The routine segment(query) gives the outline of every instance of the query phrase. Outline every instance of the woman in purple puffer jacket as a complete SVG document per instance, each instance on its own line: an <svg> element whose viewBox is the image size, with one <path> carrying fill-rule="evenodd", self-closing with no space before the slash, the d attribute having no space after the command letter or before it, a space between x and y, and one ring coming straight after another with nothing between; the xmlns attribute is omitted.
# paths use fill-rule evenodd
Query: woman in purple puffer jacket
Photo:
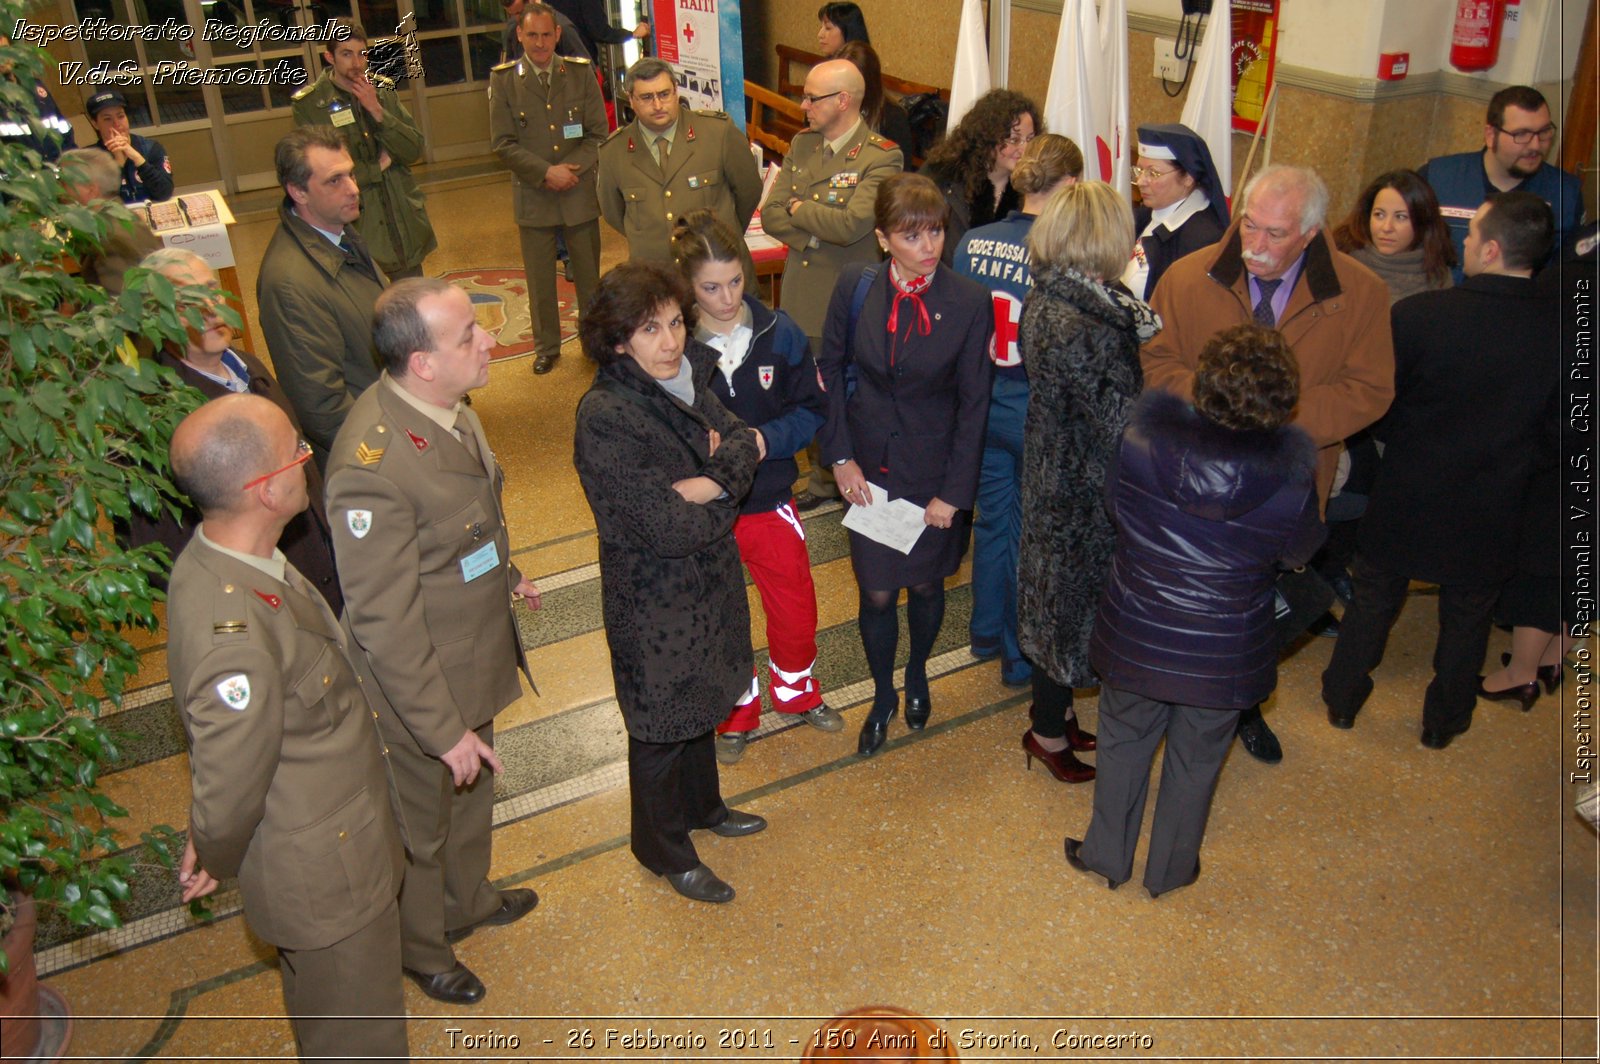
<svg viewBox="0 0 1600 1064"><path fill-rule="evenodd" d="M1155 750L1164 734L1168 741L1143 882L1153 897L1195 881L1211 797L1241 710L1263 700L1275 686L1279 644L1274 625L1273 588L1279 567L1304 565L1323 539L1314 480L1316 452L1308 436L1288 424L1298 399L1299 379L1293 352L1277 331L1249 323L1220 332L1203 349L1196 372L1193 406L1164 391L1147 392L1136 406L1108 480L1108 496L1118 540L1090 645L1090 662L1102 681L1093 815L1085 840L1066 839L1066 855L1073 868L1102 875L1113 889L1130 878Z"/></svg>

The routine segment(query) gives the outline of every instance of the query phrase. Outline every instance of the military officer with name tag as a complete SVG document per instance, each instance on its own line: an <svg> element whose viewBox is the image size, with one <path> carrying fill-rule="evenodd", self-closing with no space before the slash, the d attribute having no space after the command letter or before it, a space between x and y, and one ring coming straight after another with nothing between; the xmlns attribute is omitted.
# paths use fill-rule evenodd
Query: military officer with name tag
<svg viewBox="0 0 1600 1064"><path fill-rule="evenodd" d="M551 8L541 2L526 5L517 26L524 57L492 68L490 82L490 125L493 150L513 174L513 194L535 334L534 374L549 373L560 356L561 332L556 284L557 236L564 237L572 265L580 315L588 308L598 282L600 249L599 210L595 192L598 151L608 132L604 102L591 66L585 61L556 54L559 32Z"/></svg>
<svg viewBox="0 0 1600 1064"><path fill-rule="evenodd" d="M820 354L823 326L836 281L845 265L877 262L882 255L874 235L874 203L879 184L904 168L901 148L874 132L859 114L865 85L859 70L849 61L836 60L819 63L807 74L801 103L809 128L795 136L761 214L765 232L789 246L781 290L781 306L807 334L814 354ZM830 471L822 466L814 443L807 449L812 468L806 489L796 497L797 508L806 512L838 494Z"/></svg>
<svg viewBox="0 0 1600 1064"><path fill-rule="evenodd" d="M484 998L484 984L455 957L452 945L481 926L513 923L538 903L531 889L495 890L489 883L494 774L502 769L494 748L494 716L522 695L517 673L528 671L512 609L515 599L537 609L540 592L513 567L501 502L503 477L465 395L486 384L493 339L479 324L465 291L435 278L398 281L379 297L374 310L374 340L384 367L382 377L355 402L332 449L327 474L327 506L357 663L387 743L409 844L400 908L402 965L426 995L451 1004L470 1004Z"/></svg>
<svg viewBox="0 0 1600 1064"><path fill-rule="evenodd" d="M308 506L305 465L313 453L281 409L268 398L240 393L211 400L183 420L170 441L173 476L204 517L173 567L169 597L169 662L173 692L190 744L191 799L189 837L178 869L184 902L213 893L220 879L237 876L246 920L254 932L277 949L286 1009L303 1060L408 1059L397 900L404 865L379 733L348 653L349 637L321 596L276 547L285 525Z"/></svg>
<svg viewBox="0 0 1600 1064"><path fill-rule="evenodd" d="M694 111L679 97L676 75L670 63L649 56L636 62L628 71L624 86L636 120L617 129L600 149L597 190L602 214L608 223L626 236L630 259L672 264L671 235L676 221L694 209L709 209L735 232L742 235L759 204L762 182L746 136L723 111ZM747 288L754 282L753 265L747 262Z"/></svg>

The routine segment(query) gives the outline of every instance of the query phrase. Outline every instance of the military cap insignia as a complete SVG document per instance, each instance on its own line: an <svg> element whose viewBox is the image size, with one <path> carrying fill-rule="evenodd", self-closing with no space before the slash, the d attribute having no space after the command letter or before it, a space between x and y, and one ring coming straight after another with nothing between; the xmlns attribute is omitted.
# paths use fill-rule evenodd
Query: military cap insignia
<svg viewBox="0 0 1600 1064"><path fill-rule="evenodd" d="M281 608L282 602L281 598L277 595L255 589L254 593L266 604L275 611Z"/></svg>
<svg viewBox="0 0 1600 1064"><path fill-rule="evenodd" d="M219 697L228 708L236 712L240 712L246 709L250 701L252 692L248 677L244 674L237 674L221 680L215 687Z"/></svg>
<svg viewBox="0 0 1600 1064"><path fill-rule="evenodd" d="M347 525L352 535L358 539L364 538L372 528L372 511L363 509L352 509L347 512Z"/></svg>
<svg viewBox="0 0 1600 1064"><path fill-rule="evenodd" d="M385 452L384 448L374 448L363 442L356 449L356 459L364 465L373 465L381 461Z"/></svg>
<svg viewBox="0 0 1600 1064"><path fill-rule="evenodd" d="M405 432L419 453L426 451L429 445L427 439L416 434L408 429Z"/></svg>

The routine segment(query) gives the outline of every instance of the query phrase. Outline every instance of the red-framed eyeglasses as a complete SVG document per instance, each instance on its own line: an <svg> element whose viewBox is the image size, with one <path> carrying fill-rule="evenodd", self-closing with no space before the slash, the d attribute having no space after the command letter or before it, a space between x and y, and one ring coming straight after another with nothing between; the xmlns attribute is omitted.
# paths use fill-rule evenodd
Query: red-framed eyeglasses
<svg viewBox="0 0 1600 1064"><path fill-rule="evenodd" d="M262 475L245 484L241 490L250 490L257 486L278 475L305 464L312 456L312 449L310 444L303 440L299 440L295 459L284 466Z"/></svg>

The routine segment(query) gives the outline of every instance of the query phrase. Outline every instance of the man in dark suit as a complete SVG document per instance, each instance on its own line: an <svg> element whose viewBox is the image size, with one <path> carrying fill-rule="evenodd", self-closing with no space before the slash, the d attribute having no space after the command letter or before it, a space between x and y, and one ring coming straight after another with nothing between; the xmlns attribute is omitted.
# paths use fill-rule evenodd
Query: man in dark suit
<svg viewBox="0 0 1600 1064"><path fill-rule="evenodd" d="M346 650L348 635L309 584L274 546L287 523L307 506L305 467L311 452L279 407L259 396L233 395L211 401L179 423L170 447L174 477L205 517L174 567L170 595L168 654L173 691L189 738L192 792L189 837L178 871L183 901L210 894L222 878L236 876L251 930L278 949L286 1007L303 1059L408 1059L397 900L403 866L379 734Z"/></svg>
<svg viewBox="0 0 1600 1064"><path fill-rule="evenodd" d="M382 378L356 402L334 446L328 470L328 504L348 619L359 650L355 657L389 746L402 816L411 827L401 910L403 965L429 997L465 1005L482 999L485 986L455 956L451 945L484 924L506 924L521 918L538 903L533 890L496 891L488 882L493 804L493 780L481 768L502 769L493 747L493 716L522 695L516 672L527 668L510 603L517 597L537 609L540 593L513 565L501 503L502 473L464 396L487 383L492 338L478 325L467 293L438 279L406 279L381 295L374 311L374 339L385 364Z"/></svg>
<svg viewBox="0 0 1600 1064"><path fill-rule="evenodd" d="M203 312L203 329L190 328L186 344L162 347L154 352L152 360L174 371L182 381L210 400L230 394L256 394L273 401L287 416L298 435L301 430L286 396L264 364L251 354L232 347L233 331L209 306ZM324 507L324 489L321 475L314 463L306 468L308 507L287 522L278 545L293 566L327 602L336 616L342 615L343 603L335 569L331 536ZM164 511L157 516L148 515L135 508L129 519L131 543L136 546L152 542L164 542L174 560L190 540L199 521L199 511L192 508L176 516ZM144 257L139 266L161 273L175 285L217 289L216 275L200 256L180 248L162 248Z"/></svg>
<svg viewBox="0 0 1600 1064"><path fill-rule="evenodd" d="M599 209L595 189L598 149L608 131L603 99L589 63L556 54L559 33L549 6L531 2L523 12L517 30L524 52L523 58L493 67L490 80L490 122L493 150L512 172L513 200L520 236L535 337L534 374L550 373L561 353L561 329L556 284L557 238L564 239L570 256L580 315L587 309L598 283L600 250Z"/></svg>
<svg viewBox="0 0 1600 1064"><path fill-rule="evenodd" d="M1381 434L1387 446L1360 532L1353 572L1355 590L1321 688L1331 725L1349 729L1373 687L1370 673L1379 663L1411 579L1440 584L1438 639L1433 660L1434 676L1424 695L1422 744L1440 750L1470 727L1493 611L1502 585L1515 568L1523 499L1540 449L1557 445L1559 366L1558 313L1530 277L1550 253L1555 221L1546 202L1533 192L1493 194L1472 218L1464 244L1466 281L1456 288L1418 294L1396 304L1392 311L1396 361L1396 395Z"/></svg>

